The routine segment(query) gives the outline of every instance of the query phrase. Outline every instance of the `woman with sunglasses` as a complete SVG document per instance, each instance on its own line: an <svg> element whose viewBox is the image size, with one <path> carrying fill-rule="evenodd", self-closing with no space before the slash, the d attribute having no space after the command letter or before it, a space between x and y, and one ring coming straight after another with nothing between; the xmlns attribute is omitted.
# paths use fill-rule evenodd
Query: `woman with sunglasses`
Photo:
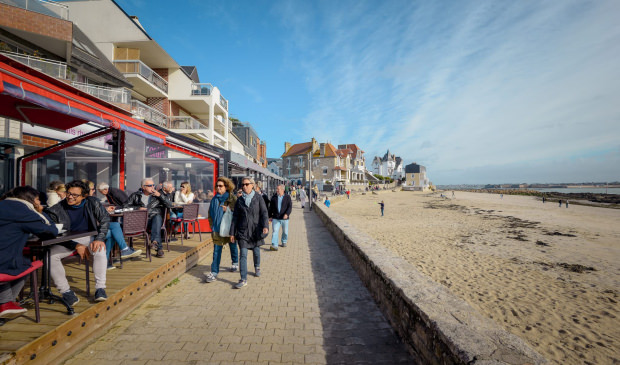
<svg viewBox="0 0 620 365"><path fill-rule="evenodd" d="M216 194L211 201L208 213L208 218L212 231L212 237L214 245L213 260L210 273L205 273L207 284L216 281L220 266L222 251L225 244L230 244L230 248L232 264L230 271L233 272L238 270L238 250L237 243L231 242L229 237L223 237L219 234L224 213L229 209L233 210L235 206L237 199L234 193L235 186L230 179L220 176L216 182Z"/></svg>

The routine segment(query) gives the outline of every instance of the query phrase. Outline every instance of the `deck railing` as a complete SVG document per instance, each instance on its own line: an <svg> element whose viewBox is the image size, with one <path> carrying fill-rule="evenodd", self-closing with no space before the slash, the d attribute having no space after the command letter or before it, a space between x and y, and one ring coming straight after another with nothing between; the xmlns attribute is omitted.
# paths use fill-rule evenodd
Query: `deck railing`
<svg viewBox="0 0 620 365"><path fill-rule="evenodd" d="M191 95L200 96L207 96L211 95L211 91L213 87L210 83L192 83L191 90Z"/></svg>
<svg viewBox="0 0 620 365"><path fill-rule="evenodd" d="M220 104L227 112L228 110L228 103L227 99L225 99L221 94L220 96Z"/></svg>
<svg viewBox="0 0 620 365"><path fill-rule="evenodd" d="M203 121L203 123L192 117L188 116L170 116L170 129L174 129L201 130L208 129L208 121Z"/></svg>
<svg viewBox="0 0 620 365"><path fill-rule="evenodd" d="M4 51L0 53L4 55L52 77L62 79L66 79L67 71L67 64L63 62L51 60L33 56Z"/></svg>
<svg viewBox="0 0 620 365"><path fill-rule="evenodd" d="M131 91L128 89L123 87L119 88L113 88L105 87L97 85L87 84L76 82L72 82L71 85L89 94L105 101L113 103L130 104L131 100Z"/></svg>
<svg viewBox="0 0 620 365"><path fill-rule="evenodd" d="M138 74L148 81L164 93L168 93L168 82L140 60L115 60L114 63L119 71L125 74Z"/></svg>
<svg viewBox="0 0 620 365"><path fill-rule="evenodd" d="M136 117L165 128L169 127L168 117L164 114L149 106L135 99L131 101L131 111Z"/></svg>

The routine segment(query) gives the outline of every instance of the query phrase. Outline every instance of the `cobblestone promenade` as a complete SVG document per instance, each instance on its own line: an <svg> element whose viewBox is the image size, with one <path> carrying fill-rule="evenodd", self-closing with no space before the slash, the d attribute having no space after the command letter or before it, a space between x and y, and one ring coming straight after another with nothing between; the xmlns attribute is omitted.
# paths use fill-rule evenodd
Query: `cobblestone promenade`
<svg viewBox="0 0 620 365"><path fill-rule="evenodd" d="M70 359L66 364L263 364L408 364L413 362L331 236L314 213L304 213L300 208L294 208L291 219L288 247L272 253L267 245L262 247L261 278L254 277L251 253L248 259L249 273L247 286L237 291L231 286L239 280L239 273L227 272L230 265L230 253L227 247L223 252L222 269L217 282L205 284L202 272L208 272L212 259L208 257L170 286L148 300L103 336Z"/></svg>

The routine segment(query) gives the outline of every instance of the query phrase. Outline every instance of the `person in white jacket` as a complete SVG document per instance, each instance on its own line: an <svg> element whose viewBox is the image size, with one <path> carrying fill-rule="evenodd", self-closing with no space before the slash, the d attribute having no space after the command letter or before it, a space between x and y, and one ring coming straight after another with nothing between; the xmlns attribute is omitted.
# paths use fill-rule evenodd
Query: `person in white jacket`
<svg viewBox="0 0 620 365"><path fill-rule="evenodd" d="M174 203L179 204L189 204L193 203L194 195L191 191L191 186L189 182L186 181L181 183L181 187L175 194L174 199ZM183 228L186 233L185 239L191 239L188 231L188 223L184 223L184 227ZM182 211L176 214L178 218L182 218Z"/></svg>
<svg viewBox="0 0 620 365"><path fill-rule="evenodd" d="M66 195L66 189L64 183L61 181L56 180L51 182L49 187L47 191L47 206L50 207L65 199Z"/></svg>

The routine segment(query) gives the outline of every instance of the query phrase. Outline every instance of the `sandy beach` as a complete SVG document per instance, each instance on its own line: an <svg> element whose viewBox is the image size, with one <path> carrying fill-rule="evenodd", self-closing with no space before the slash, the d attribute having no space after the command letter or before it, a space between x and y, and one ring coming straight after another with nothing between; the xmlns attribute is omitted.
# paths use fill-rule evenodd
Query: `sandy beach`
<svg viewBox="0 0 620 365"><path fill-rule="evenodd" d="M331 208L394 252L408 260L419 270L444 286L514 334L522 338L552 363L563 364L615 364L620 363L620 251L620 210L573 205L559 208L557 203L543 203L533 197L457 192L454 199L443 199L438 194L387 191L376 195L355 195L349 200L336 201ZM385 217L381 217L378 203L385 200Z"/></svg>

